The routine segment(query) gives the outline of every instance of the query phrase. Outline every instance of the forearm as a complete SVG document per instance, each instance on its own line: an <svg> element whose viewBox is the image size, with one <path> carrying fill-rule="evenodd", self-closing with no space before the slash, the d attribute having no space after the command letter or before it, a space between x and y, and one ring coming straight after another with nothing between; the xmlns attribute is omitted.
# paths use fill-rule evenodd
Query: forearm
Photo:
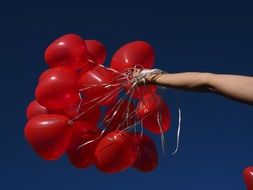
<svg viewBox="0 0 253 190"><path fill-rule="evenodd" d="M253 77L235 75L215 74L209 73L187 72L183 73L169 74L162 74L152 78L148 79L150 83L173 88L185 90L203 92L213 92L227 97L235 100L250 104L253 104Z"/></svg>
<svg viewBox="0 0 253 190"><path fill-rule="evenodd" d="M185 73L177 73L173 74L169 73L163 74L148 78L148 80L150 83L166 87L168 87L185 90L191 91L195 91L204 92L209 91L208 81L208 76L210 73L189 72L183 72Z"/></svg>
<svg viewBox="0 0 253 190"><path fill-rule="evenodd" d="M239 101L249 104L253 105L253 77L236 75L216 74L211 74L209 77L208 81L209 85L212 89L212 91L218 94L220 94L229 98Z"/></svg>

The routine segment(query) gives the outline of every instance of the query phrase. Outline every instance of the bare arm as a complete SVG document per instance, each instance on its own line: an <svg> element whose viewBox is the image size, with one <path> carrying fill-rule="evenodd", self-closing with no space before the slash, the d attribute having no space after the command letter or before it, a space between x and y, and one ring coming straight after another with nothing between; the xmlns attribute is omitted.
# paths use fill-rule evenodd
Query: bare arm
<svg viewBox="0 0 253 190"><path fill-rule="evenodd" d="M207 73L189 72L183 73L167 74L161 74L153 76L147 77L146 80L150 83L163 86L179 89L192 91L205 92L211 92L216 93L235 100L245 103L253 105L253 77L236 75L218 74Z"/></svg>

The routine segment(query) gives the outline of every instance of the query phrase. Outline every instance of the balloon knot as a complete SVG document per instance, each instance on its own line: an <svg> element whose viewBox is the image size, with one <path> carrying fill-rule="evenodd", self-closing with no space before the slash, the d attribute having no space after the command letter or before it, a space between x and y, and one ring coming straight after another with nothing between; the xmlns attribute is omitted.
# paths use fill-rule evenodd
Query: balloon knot
<svg viewBox="0 0 253 190"><path fill-rule="evenodd" d="M69 120L68 123L71 127L74 123L73 120Z"/></svg>

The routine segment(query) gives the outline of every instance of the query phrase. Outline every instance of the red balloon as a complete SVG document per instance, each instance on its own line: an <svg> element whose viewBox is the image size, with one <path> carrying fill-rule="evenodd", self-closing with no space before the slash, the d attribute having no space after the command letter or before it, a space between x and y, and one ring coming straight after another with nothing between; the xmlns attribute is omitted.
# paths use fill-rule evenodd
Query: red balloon
<svg viewBox="0 0 253 190"><path fill-rule="evenodd" d="M66 66L67 67L75 69L81 68L85 66L87 62L87 58L88 54L86 46L84 40L79 36L75 34L68 34L62 36L51 43L46 50L44 55L45 59L45 60L50 67Z"/></svg>
<svg viewBox="0 0 253 190"><path fill-rule="evenodd" d="M86 42L87 49L89 53L89 59L91 59L93 63L94 62L98 64L103 64L106 58L107 53L106 50L105 46L100 42L96 40L85 40L85 44Z"/></svg>
<svg viewBox="0 0 253 190"><path fill-rule="evenodd" d="M136 113L138 118L143 119L150 115L152 113L157 109L158 105L161 101L161 97L155 94L151 94L151 93L143 96L143 97L139 102L137 106L137 113Z"/></svg>
<svg viewBox="0 0 253 190"><path fill-rule="evenodd" d="M168 108L166 104L163 100L161 100L156 110L149 115L144 119L143 120L143 127L156 134L160 134L165 132L169 130L171 121L170 113ZM159 126L158 117L159 113L161 115L160 120L161 118L161 126Z"/></svg>
<svg viewBox="0 0 253 190"><path fill-rule="evenodd" d="M143 172L148 172L152 171L157 167L159 158L158 155L155 143L153 141L150 137L144 134L137 133L137 134L132 133L131 135L134 140L134 142L136 142L139 148L138 157L136 161L133 166L135 168Z"/></svg>
<svg viewBox="0 0 253 190"><path fill-rule="evenodd" d="M114 105L109 108L105 115L105 119L104 124L106 128L112 131L115 130L121 130L126 128L129 126L133 125L135 120L135 114L133 114L134 110L134 104L125 100L124 100L118 105ZM127 117L127 112L128 114L128 120Z"/></svg>
<svg viewBox="0 0 253 190"><path fill-rule="evenodd" d="M133 165L137 158L137 147L135 143L133 141L130 135L123 133L120 131L113 131L108 134L101 139L95 151L96 166L100 171L109 173L113 173L122 171Z"/></svg>
<svg viewBox="0 0 253 190"><path fill-rule="evenodd" d="M133 68L137 65L140 65L144 67L142 68L152 68L155 58L153 47L148 43L144 41L134 41L126 44L116 51L111 61L111 65L110 67L120 72L124 72L126 69Z"/></svg>
<svg viewBox="0 0 253 190"><path fill-rule="evenodd" d="M71 136L71 128L69 124L69 119L65 116L53 114L42 114L35 117L28 121L25 127L24 131L26 140L31 144L33 148L37 153L40 156L44 159L49 160L55 160L62 156L65 151L68 147Z"/></svg>
<svg viewBox="0 0 253 190"><path fill-rule="evenodd" d="M253 167L249 167L245 168L245 169L243 173L244 180L246 184L247 188L247 190L253 190Z"/></svg>
<svg viewBox="0 0 253 190"><path fill-rule="evenodd" d="M73 126L73 132L72 137L67 150L68 159L75 167L80 168L85 168L89 166L95 162L95 158L94 153L96 147L99 141L98 140L94 140L99 137L99 131L95 124L84 122L75 122ZM93 140L95 141L80 147L80 146L87 142Z"/></svg>
<svg viewBox="0 0 253 190"><path fill-rule="evenodd" d="M115 84L115 80L118 76L118 74L104 67L100 66L95 66L93 69L83 73L82 74L80 78L80 88L86 90L82 90L83 95L87 102L91 102L96 103L100 105L108 105L114 102L118 95L119 91L119 86L114 86Z"/></svg>
<svg viewBox="0 0 253 190"><path fill-rule="evenodd" d="M35 100L31 102L28 106L26 111L26 115L28 120L36 116L41 114L45 114L47 113L47 109L41 105Z"/></svg>
<svg viewBox="0 0 253 190"><path fill-rule="evenodd" d="M61 67L58 67L50 69L40 78L40 82L37 87L35 93L37 101L43 106L44 106L49 109L63 110L73 106L73 105L77 104L80 100L78 89L78 81L75 72L67 68Z"/></svg>

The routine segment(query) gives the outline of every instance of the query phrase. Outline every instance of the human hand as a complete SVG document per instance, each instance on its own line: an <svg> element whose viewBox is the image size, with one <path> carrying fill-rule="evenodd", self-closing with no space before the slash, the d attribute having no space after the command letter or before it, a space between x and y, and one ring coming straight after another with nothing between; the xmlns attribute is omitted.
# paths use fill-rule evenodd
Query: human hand
<svg viewBox="0 0 253 190"><path fill-rule="evenodd" d="M133 77L137 80L137 84L140 85L146 85L151 83L155 83L155 80L161 75L165 73L165 72L159 69L144 69L142 70L135 70L133 73Z"/></svg>

